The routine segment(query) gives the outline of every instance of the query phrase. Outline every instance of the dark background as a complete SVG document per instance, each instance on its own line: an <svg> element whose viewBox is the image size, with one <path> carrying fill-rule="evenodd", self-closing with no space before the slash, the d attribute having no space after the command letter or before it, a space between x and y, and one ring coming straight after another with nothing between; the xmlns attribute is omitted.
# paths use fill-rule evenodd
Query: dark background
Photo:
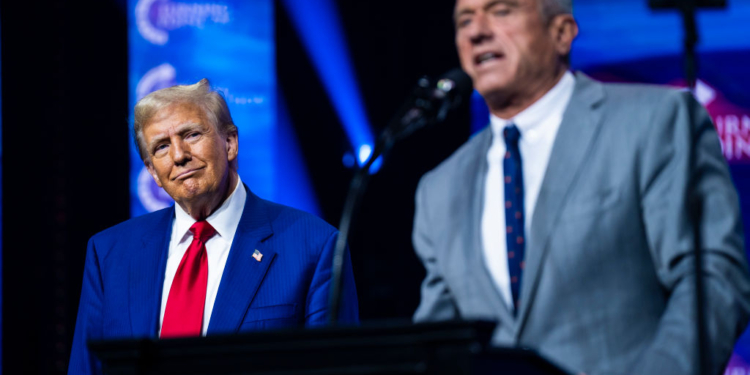
<svg viewBox="0 0 750 375"><path fill-rule="evenodd" d="M2 61L2 218L2 369L5 374L65 374L78 304L87 239L90 235L129 218L128 163L127 17L125 0L43 0L39 1L3 1L0 5L0 42ZM408 320L418 303L419 285L425 273L411 247L413 196L419 177L445 158L469 137L468 107L452 115L444 125L423 131L398 145L370 184L350 239L362 321L386 319ZM422 75L436 76L458 65L453 41L452 0L408 0L353 1L339 0L337 4L370 122L378 129L384 126ZM336 114L281 4L275 4L278 84L285 97L324 218L337 227L352 171L340 162L350 147Z"/></svg>

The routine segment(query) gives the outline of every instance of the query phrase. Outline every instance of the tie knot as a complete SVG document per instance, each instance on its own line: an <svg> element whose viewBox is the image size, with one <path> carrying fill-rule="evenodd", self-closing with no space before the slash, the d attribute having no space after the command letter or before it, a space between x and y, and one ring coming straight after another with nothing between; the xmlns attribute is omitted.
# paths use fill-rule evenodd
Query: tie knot
<svg viewBox="0 0 750 375"><path fill-rule="evenodd" d="M200 240L200 241L205 243L205 241L211 238L217 231L205 220L196 222L190 227L190 231L193 233L194 239Z"/></svg>
<svg viewBox="0 0 750 375"><path fill-rule="evenodd" d="M506 144L506 145L513 146L517 145L521 135L517 127L513 124L510 124L503 129L503 134Z"/></svg>

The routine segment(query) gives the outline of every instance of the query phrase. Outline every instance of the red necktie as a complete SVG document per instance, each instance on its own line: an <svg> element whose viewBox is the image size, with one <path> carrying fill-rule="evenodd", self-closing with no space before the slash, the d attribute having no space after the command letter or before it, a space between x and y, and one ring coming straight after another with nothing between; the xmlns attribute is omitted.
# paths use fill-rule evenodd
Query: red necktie
<svg viewBox="0 0 750 375"><path fill-rule="evenodd" d="M161 334L161 338L192 336L200 336L202 331L204 309L206 294L208 272L207 257L205 243L217 232L207 221L199 221L191 226L190 230L193 234L193 240L182 258L175 275L171 286L163 318Z"/></svg>

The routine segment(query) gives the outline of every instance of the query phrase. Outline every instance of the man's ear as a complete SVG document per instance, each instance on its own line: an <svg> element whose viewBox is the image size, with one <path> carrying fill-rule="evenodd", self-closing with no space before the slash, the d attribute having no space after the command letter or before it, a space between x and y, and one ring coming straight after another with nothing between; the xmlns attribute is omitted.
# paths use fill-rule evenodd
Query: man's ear
<svg viewBox="0 0 750 375"><path fill-rule="evenodd" d="M235 131L231 132L228 132L225 138L226 150L227 154L227 158L229 162L236 160L238 153L238 133Z"/></svg>
<svg viewBox="0 0 750 375"><path fill-rule="evenodd" d="M162 188L164 188L163 187L158 177L152 164L149 160L145 160L144 163L149 173L152 177L157 185Z"/></svg>
<svg viewBox="0 0 750 375"><path fill-rule="evenodd" d="M571 14L559 14L554 17L550 25L550 31L552 35L557 53L561 56L566 56L570 53L573 40L575 39L578 34L578 26L576 21Z"/></svg>

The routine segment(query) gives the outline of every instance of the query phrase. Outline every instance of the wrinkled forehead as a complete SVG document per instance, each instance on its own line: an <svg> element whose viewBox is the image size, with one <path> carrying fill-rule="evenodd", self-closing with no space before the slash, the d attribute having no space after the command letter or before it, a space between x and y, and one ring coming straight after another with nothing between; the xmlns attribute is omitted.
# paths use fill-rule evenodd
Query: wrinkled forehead
<svg viewBox="0 0 750 375"><path fill-rule="evenodd" d="M454 17L464 12L472 12L481 9L487 9L499 4L504 4L517 7L519 6L526 7L530 6L539 9L543 0L456 0L454 8Z"/></svg>

